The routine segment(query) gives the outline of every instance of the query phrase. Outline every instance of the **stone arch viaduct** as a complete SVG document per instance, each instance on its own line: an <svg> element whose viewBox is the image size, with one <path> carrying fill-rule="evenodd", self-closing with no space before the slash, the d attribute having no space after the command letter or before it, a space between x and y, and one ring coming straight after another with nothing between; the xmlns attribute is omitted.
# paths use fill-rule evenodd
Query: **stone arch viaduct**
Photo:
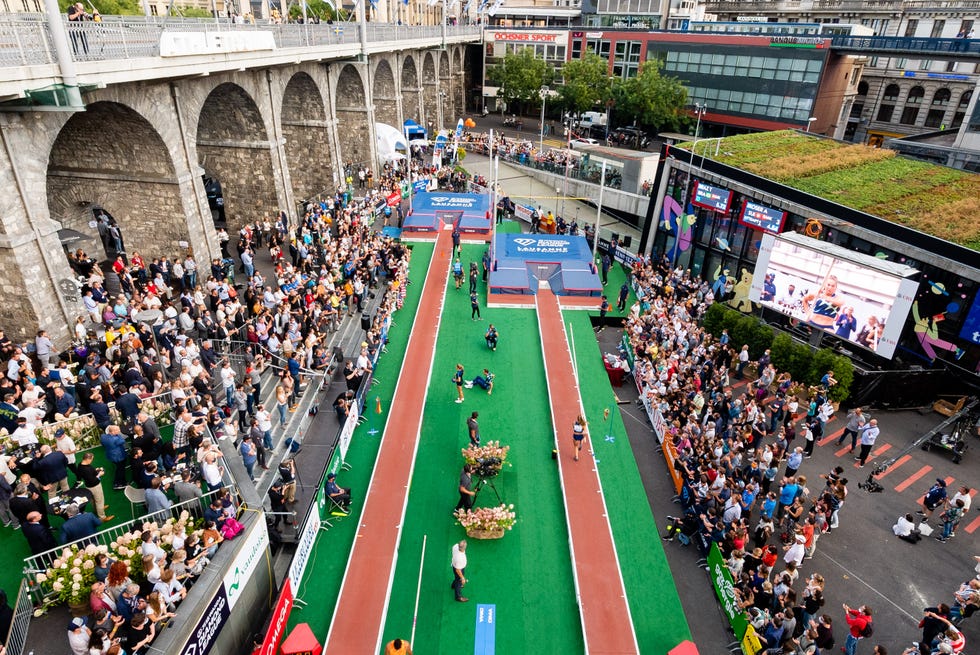
<svg viewBox="0 0 980 655"><path fill-rule="evenodd" d="M115 218L124 234L126 251L147 257L184 255L190 247L203 267L220 252L203 177L220 180L229 231L283 209L292 216L305 199L336 190L345 163L376 167L375 122L399 126L409 118L429 128L452 127L465 111L466 70L472 67L465 43L440 48L377 53L340 61L309 61L167 79L111 84L84 94L85 112L0 112L3 151L0 155L0 178L8 192L0 200L0 282L6 299L3 326L12 339L29 339L38 328L45 328L63 344L82 306L62 242L67 229L94 251L100 243L91 209L101 206Z"/></svg>

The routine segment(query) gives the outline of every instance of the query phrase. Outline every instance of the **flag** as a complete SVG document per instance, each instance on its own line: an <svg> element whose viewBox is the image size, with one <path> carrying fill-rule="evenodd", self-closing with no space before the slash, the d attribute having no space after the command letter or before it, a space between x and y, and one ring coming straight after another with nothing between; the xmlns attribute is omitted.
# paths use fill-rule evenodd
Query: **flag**
<svg viewBox="0 0 980 655"><path fill-rule="evenodd" d="M477 13L480 14L484 13L486 11L488 4L488 0L480 0L480 4L478 6Z"/></svg>
<svg viewBox="0 0 980 655"><path fill-rule="evenodd" d="M469 14L471 8L473 3L473 0L467 0L466 4L464 5L463 12L465 14Z"/></svg>
<svg viewBox="0 0 980 655"><path fill-rule="evenodd" d="M494 4L486 13L490 16L494 16L502 5L504 0L496 0Z"/></svg>

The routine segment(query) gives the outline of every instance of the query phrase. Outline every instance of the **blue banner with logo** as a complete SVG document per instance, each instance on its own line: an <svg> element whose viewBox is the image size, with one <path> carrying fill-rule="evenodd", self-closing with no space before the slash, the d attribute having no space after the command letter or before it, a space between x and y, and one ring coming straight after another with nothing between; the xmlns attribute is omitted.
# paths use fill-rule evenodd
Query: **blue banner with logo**
<svg viewBox="0 0 980 655"><path fill-rule="evenodd" d="M544 261L584 260L591 261L592 257L587 240L581 236L569 236L530 234L497 234L498 242L503 240L503 257L518 259L536 259Z"/></svg>
<svg viewBox="0 0 980 655"><path fill-rule="evenodd" d="M422 180L418 180L413 183L413 190L415 194L426 192L428 188L429 182L428 178Z"/></svg>

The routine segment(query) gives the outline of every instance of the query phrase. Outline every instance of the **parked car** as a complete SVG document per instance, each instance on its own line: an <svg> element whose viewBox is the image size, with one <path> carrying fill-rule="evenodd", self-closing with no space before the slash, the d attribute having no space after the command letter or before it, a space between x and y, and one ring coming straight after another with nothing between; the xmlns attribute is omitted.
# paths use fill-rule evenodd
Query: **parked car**
<svg viewBox="0 0 980 655"><path fill-rule="evenodd" d="M577 138L571 140L570 143L571 148L576 149L591 146L599 145L600 143L597 139L591 138Z"/></svg>

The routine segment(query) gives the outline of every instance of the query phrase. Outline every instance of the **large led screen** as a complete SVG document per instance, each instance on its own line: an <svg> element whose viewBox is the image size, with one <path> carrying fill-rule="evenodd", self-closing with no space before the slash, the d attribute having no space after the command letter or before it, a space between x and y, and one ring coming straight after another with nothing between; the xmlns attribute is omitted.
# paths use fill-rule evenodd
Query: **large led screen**
<svg viewBox="0 0 980 655"><path fill-rule="evenodd" d="M829 244L792 233L778 236L764 234L750 293L750 299L810 326L831 333L844 340L888 358L892 357L917 289L917 282L907 277L916 273L915 269L854 252Z"/></svg>

